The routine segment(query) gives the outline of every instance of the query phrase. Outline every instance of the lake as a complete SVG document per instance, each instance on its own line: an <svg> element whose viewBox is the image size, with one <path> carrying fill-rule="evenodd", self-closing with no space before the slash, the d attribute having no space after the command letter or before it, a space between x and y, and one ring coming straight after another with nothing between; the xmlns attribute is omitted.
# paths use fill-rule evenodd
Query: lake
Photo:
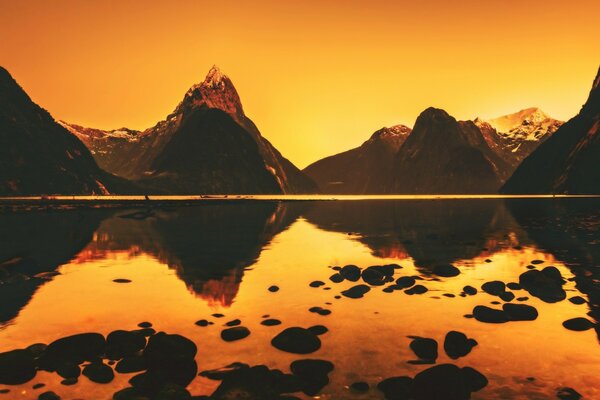
<svg viewBox="0 0 600 400"><path fill-rule="evenodd" d="M96 332L105 336L116 330L139 330L143 321L141 336L151 336L153 331L181 335L197 345L191 376L182 383L193 396L210 396L229 372L260 365L289 374L292 361L317 358L332 363L325 373L307 378L297 367L293 375L301 378L303 391L291 392L296 398L359 399L409 398L379 383L391 377L414 377L426 370L443 364L474 368L485 380L484 388L472 386L471 399L554 399L577 392L587 399L600 399L600 200L592 198L386 199L371 198L366 200L322 201L243 200L239 201L151 202L145 204L2 204L0 213L0 353L83 333ZM106 383L97 383L84 376L69 380L55 372L39 370L33 378L14 384L0 384L0 399L37 399L41 392L53 391L64 399L110 399L141 371L118 373ZM311 328L311 339L320 341L318 348L294 353L272 344L273 338L289 327ZM459 331L473 339L465 355L450 357L444 343L449 331ZM435 386L439 378L421 375L417 398L433 398L427 386ZM438 357L424 356L436 344L423 338L436 340ZM504 308L505 303L531 307ZM272 383L253 382L264 388ZM232 339L221 331L231 329Z"/></svg>

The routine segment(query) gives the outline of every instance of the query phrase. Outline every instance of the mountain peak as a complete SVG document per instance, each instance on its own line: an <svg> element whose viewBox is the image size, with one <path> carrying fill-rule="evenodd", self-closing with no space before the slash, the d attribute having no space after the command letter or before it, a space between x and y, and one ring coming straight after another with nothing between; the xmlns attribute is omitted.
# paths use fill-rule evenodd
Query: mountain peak
<svg viewBox="0 0 600 400"><path fill-rule="evenodd" d="M222 73L218 66L216 64L211 67L211 68L205 78L204 82L202 83L203 85L213 87L219 85L225 79L229 79L226 75Z"/></svg>
<svg viewBox="0 0 600 400"><path fill-rule="evenodd" d="M523 109L515 113L505 115L495 118L486 121L495 129L500 132L508 132L523 125L536 124L540 124L546 121L555 121L554 119L537 107L528 107L530 108Z"/></svg>

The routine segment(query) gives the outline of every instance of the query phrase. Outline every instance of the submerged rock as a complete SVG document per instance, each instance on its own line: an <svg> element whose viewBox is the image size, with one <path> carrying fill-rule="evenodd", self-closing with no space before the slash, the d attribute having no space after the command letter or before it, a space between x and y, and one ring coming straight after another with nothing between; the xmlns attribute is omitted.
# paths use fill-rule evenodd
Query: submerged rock
<svg viewBox="0 0 600 400"><path fill-rule="evenodd" d="M504 323L509 321L507 314L503 310L493 309L489 307L479 305L474 308L472 313L475 319L481 322L490 323Z"/></svg>
<svg viewBox="0 0 600 400"><path fill-rule="evenodd" d="M70 363L78 365L86 361L94 361L104 355L106 346L106 340L100 333L84 333L74 335L59 339L49 344L40 357L38 363L40 369L54 371L62 365Z"/></svg>
<svg viewBox="0 0 600 400"><path fill-rule="evenodd" d="M61 397L56 394L56 393L52 391L48 391L43 393L42 393L38 396L38 400L61 400Z"/></svg>
<svg viewBox="0 0 600 400"><path fill-rule="evenodd" d="M317 280L318 281L314 281L309 284L310 287L317 288L321 286L325 285L325 283Z"/></svg>
<svg viewBox="0 0 600 400"><path fill-rule="evenodd" d="M433 399L454 400L466 400L470 398L472 392L480 390L488 384L487 380L482 374L471 368L467 367L462 369L452 364L442 364L430 368L419 373L414 377L411 393L414 400L429 400Z"/></svg>
<svg viewBox="0 0 600 400"><path fill-rule="evenodd" d="M475 287L467 285L468 286L463 287L463 292L468 295L476 295L478 291Z"/></svg>
<svg viewBox="0 0 600 400"><path fill-rule="evenodd" d="M278 349L286 352L298 354L308 354L317 351L321 346L321 342L317 335L313 331L299 327L291 327L284 330L272 339L271 344Z"/></svg>
<svg viewBox="0 0 600 400"><path fill-rule="evenodd" d="M407 295L423 294L427 292L429 290L424 286L419 284L412 287L411 288L404 291Z"/></svg>
<svg viewBox="0 0 600 400"><path fill-rule="evenodd" d="M34 378L36 374L36 365L32 354L27 350L13 350L4 353L0 353L0 384L11 385L15 385L25 383Z"/></svg>
<svg viewBox="0 0 600 400"><path fill-rule="evenodd" d="M250 335L250 331L246 328L241 326L238 326L226 329L221 331L221 337L224 341L229 342L240 340L245 338Z"/></svg>
<svg viewBox="0 0 600 400"><path fill-rule="evenodd" d="M334 364L326 360L312 359L305 359L292 362L290 368L293 375L299 377L302 384L302 392L309 396L316 396L329 382L328 374L334 369Z"/></svg>
<svg viewBox="0 0 600 400"><path fill-rule="evenodd" d="M386 399L391 400L409 400L412 387L413 379L407 376L399 376L385 379L378 384L377 387L384 395Z"/></svg>
<svg viewBox="0 0 600 400"><path fill-rule="evenodd" d="M109 334L106 339L106 354L109 359L117 360L126 356L130 356L144 349L146 345L146 338L139 332L135 332L120 330L116 330Z"/></svg>
<svg viewBox="0 0 600 400"><path fill-rule="evenodd" d="M353 282L355 282L359 280L361 276L361 270L358 266L354 265L346 265L339 271L340 275L346 280Z"/></svg>
<svg viewBox="0 0 600 400"><path fill-rule="evenodd" d="M425 338L417 337L411 341L409 347L421 361L428 363L435 363L438 356L438 344L436 340L429 338Z"/></svg>
<svg viewBox="0 0 600 400"><path fill-rule="evenodd" d="M433 267L432 273L438 276L445 277L452 277L457 276L460 274L460 270L454 266L450 264L447 264L443 265L437 265Z"/></svg>
<svg viewBox="0 0 600 400"><path fill-rule="evenodd" d="M537 309L531 306L523 304L507 304L509 303L503 305L503 310L507 316L510 321L531 321L537 319L538 315Z"/></svg>
<svg viewBox="0 0 600 400"><path fill-rule="evenodd" d="M355 299L362 298L366 293L370 291L370 287L366 285L362 284L361 284L354 286L349 289L346 290L341 292L342 295L349 298Z"/></svg>
<svg viewBox="0 0 600 400"><path fill-rule="evenodd" d="M397 279L396 282L397 289L402 289L409 288L415 285L416 281L414 277L406 276L404 276Z"/></svg>
<svg viewBox="0 0 600 400"><path fill-rule="evenodd" d="M356 382L352 383L349 387L351 391L359 393L363 393L367 392L370 388L369 384L367 382L361 381L360 382Z"/></svg>
<svg viewBox="0 0 600 400"><path fill-rule="evenodd" d="M456 331L450 331L445 335L444 345L444 349L446 353L450 358L455 359L466 356L471 352L472 348L478 344L475 340L467 337L464 333Z"/></svg>
<svg viewBox="0 0 600 400"><path fill-rule="evenodd" d="M82 374L93 382L102 384L111 382L114 378L114 373L111 367L101 362L92 362L92 363L84 367Z"/></svg>
<svg viewBox="0 0 600 400"><path fill-rule="evenodd" d="M585 331L590 329L594 327L594 324L586 318L578 317L579 318L574 318L564 321L562 325L567 329L574 331Z"/></svg>
<svg viewBox="0 0 600 400"><path fill-rule="evenodd" d="M544 302L552 303L564 300L566 297L566 293L563 288L564 282L559 270L554 267L547 267L540 271L536 269L529 270L520 275L519 280L519 284L533 296L540 298Z"/></svg>
<svg viewBox="0 0 600 400"><path fill-rule="evenodd" d="M285 374L278 370L271 370L267 367L263 365L258 366L238 368L226 374L223 379L220 385L210 397L210 399L217 400L222 400L245 399L251 400L268 399L282 399L281 394L296 392L301 390L301 383L298 377L289 374Z"/></svg>
<svg viewBox="0 0 600 400"><path fill-rule="evenodd" d="M505 292L506 288L505 283L501 281L490 281L484 283L481 288L487 293L495 296L499 296L501 294Z"/></svg>
<svg viewBox="0 0 600 400"><path fill-rule="evenodd" d="M281 321L277 319L266 319L262 321L261 324L267 326L271 326L280 325L281 323Z"/></svg>

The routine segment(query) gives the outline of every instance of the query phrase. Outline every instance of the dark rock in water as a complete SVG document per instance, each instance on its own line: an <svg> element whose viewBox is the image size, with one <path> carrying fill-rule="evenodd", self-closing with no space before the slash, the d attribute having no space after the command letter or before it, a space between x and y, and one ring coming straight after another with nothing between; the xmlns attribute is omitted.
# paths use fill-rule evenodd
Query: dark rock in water
<svg viewBox="0 0 600 400"><path fill-rule="evenodd" d="M384 395L386 399L391 400L409 400L413 381L409 376L400 376L398 377L393 377L385 379L378 384L377 387Z"/></svg>
<svg viewBox="0 0 600 400"><path fill-rule="evenodd" d="M565 400L578 400L583 398L581 394L580 394L575 390L571 388L567 387L563 387L558 390L556 394L558 399Z"/></svg>
<svg viewBox="0 0 600 400"><path fill-rule="evenodd" d="M138 332L133 332L121 330L110 332L106 339L106 356L110 359L117 360L126 356L130 356L144 349L146 345L146 338Z"/></svg>
<svg viewBox="0 0 600 400"><path fill-rule="evenodd" d="M485 283L484 283L481 288L487 293L495 296L499 296L501 294L505 292L506 288L504 282L498 281L490 281Z"/></svg>
<svg viewBox="0 0 600 400"><path fill-rule="evenodd" d="M347 265L342 268L341 269L339 273L345 279L349 281L355 282L359 280L361 276L361 270L358 266L354 265Z"/></svg>
<svg viewBox="0 0 600 400"><path fill-rule="evenodd" d="M174 334L168 334L160 332L150 338L144 352L144 356L148 359L149 365L153 365L180 359L194 359L197 351L196 345L190 340L180 335Z"/></svg>
<svg viewBox="0 0 600 400"><path fill-rule="evenodd" d="M175 384L168 383L163 386L158 392L154 398L158 400L191 400L192 398L191 394L187 391L185 387Z"/></svg>
<svg viewBox="0 0 600 400"><path fill-rule="evenodd" d="M144 328L137 330L131 332L138 333L144 337L148 337L153 335L157 332L152 328Z"/></svg>
<svg viewBox="0 0 600 400"><path fill-rule="evenodd" d="M69 378L62 380L60 383L65 386L69 386L74 385L78 383L78 379L76 378Z"/></svg>
<svg viewBox="0 0 600 400"><path fill-rule="evenodd" d="M44 383L38 383L36 384L35 384L31 387L35 390L42 388L46 386Z"/></svg>
<svg viewBox="0 0 600 400"><path fill-rule="evenodd" d="M387 279L391 276L390 275L386 275L384 270L377 266L372 266L363 270L361 275L364 282L368 283L370 285L379 286L383 285L390 280Z"/></svg>
<svg viewBox="0 0 600 400"><path fill-rule="evenodd" d="M322 325L317 325L310 327L307 329L316 335L320 335L324 334L328 332L328 328Z"/></svg>
<svg viewBox="0 0 600 400"><path fill-rule="evenodd" d="M113 279L113 282L118 283L130 283L131 281L131 280L123 278L116 278L118 279Z"/></svg>
<svg viewBox="0 0 600 400"><path fill-rule="evenodd" d="M455 365L447 364L442 364L425 370L417 374L414 378L411 393L414 400L429 400L433 399L454 400L466 400L470 398L472 392L479 390L487 385L487 379L472 368L465 368L461 369Z"/></svg>
<svg viewBox="0 0 600 400"><path fill-rule="evenodd" d="M43 353L47 347L47 344L37 343L32 345L31 345L26 348L34 357L40 357Z"/></svg>
<svg viewBox="0 0 600 400"><path fill-rule="evenodd" d="M451 293L444 293L443 296L446 297L450 298L454 298L457 296Z"/></svg>
<svg viewBox="0 0 600 400"><path fill-rule="evenodd" d="M38 400L61 400L61 397L59 396L55 393L51 391L47 391L47 392L42 393L38 396Z"/></svg>
<svg viewBox="0 0 600 400"><path fill-rule="evenodd" d="M262 321L261 324L267 326L271 326L280 325L281 323L281 321L277 319L266 319Z"/></svg>
<svg viewBox="0 0 600 400"><path fill-rule="evenodd" d="M536 265L543 264L544 262L543 260L535 259L537 260L533 260L532 259L531 264Z"/></svg>
<svg viewBox="0 0 600 400"><path fill-rule="evenodd" d="M81 372L79 365L73 363L67 362L60 364L56 369L56 373L63 378L67 379L70 378L77 378L80 376Z"/></svg>
<svg viewBox="0 0 600 400"><path fill-rule="evenodd" d="M196 321L195 324L202 327L205 327L209 325L209 321L205 319L203 319Z"/></svg>
<svg viewBox="0 0 600 400"><path fill-rule="evenodd" d="M361 284L354 286L349 289L346 290L341 292L342 295L349 298L355 299L362 298L366 293L370 291L370 287L366 285L362 284Z"/></svg>
<svg viewBox="0 0 600 400"><path fill-rule="evenodd" d="M506 313L502 310L493 309L486 306L479 305L474 308L472 313L475 319L481 322L492 323L503 323L508 322L508 317Z"/></svg>
<svg viewBox="0 0 600 400"><path fill-rule="evenodd" d="M469 295L476 295L478 291L475 287L467 285L463 288L463 292Z"/></svg>
<svg viewBox="0 0 600 400"><path fill-rule="evenodd" d="M356 382L352 383L349 387L351 391L359 393L364 393L368 391L370 387L368 383L364 382L360 381L362 382Z"/></svg>
<svg viewBox="0 0 600 400"><path fill-rule="evenodd" d="M309 284L310 287L317 288L321 286L325 285L325 283L317 280L318 281L314 281Z"/></svg>
<svg viewBox="0 0 600 400"><path fill-rule="evenodd" d="M233 320L226 323L225 322L225 326L230 326L228 327L236 326L240 325L242 320L236 319Z"/></svg>
<svg viewBox="0 0 600 400"><path fill-rule="evenodd" d="M280 395L283 393L289 393L301 390L301 383L298 377L289 374L285 374L278 370L270 370L266 366L260 365L247 368L240 368L225 375L220 385L210 397L213 400L228 400L241 399L256 400L263 399L267 400L284 399Z"/></svg>
<svg viewBox="0 0 600 400"><path fill-rule="evenodd" d="M438 276L445 277L452 277L457 276L460 274L460 270L454 266L450 264L447 264L443 265L437 265L433 267L432 273Z"/></svg>
<svg viewBox="0 0 600 400"><path fill-rule="evenodd" d="M512 290L521 290L522 288L518 283L514 282L510 282L506 284L507 287Z"/></svg>
<svg viewBox="0 0 600 400"><path fill-rule="evenodd" d="M507 314L509 321L531 321L537 319L538 315L537 309L531 306L523 304L507 304L509 303L503 305L503 311Z"/></svg>
<svg viewBox="0 0 600 400"><path fill-rule="evenodd" d="M150 328L152 327L152 323L145 321L140 323L139 322L138 327L143 328Z"/></svg>
<svg viewBox="0 0 600 400"><path fill-rule="evenodd" d="M508 302L512 301L515 297L515 295L511 292L507 291L505 292L500 294L499 296L503 301Z"/></svg>
<svg viewBox="0 0 600 400"><path fill-rule="evenodd" d="M403 292L407 294L409 295L420 294L426 293L428 290L425 286L421 285L416 285L408 289Z"/></svg>
<svg viewBox="0 0 600 400"><path fill-rule="evenodd" d="M36 367L34 359L31 353L27 350L14 350L3 353L0 353L0 384L11 385L21 384L29 381L35 377L36 373Z"/></svg>
<svg viewBox="0 0 600 400"><path fill-rule="evenodd" d="M147 369L145 358L141 356L128 356L120 360L116 365L115 370L119 373L126 373L139 372L143 371Z"/></svg>
<svg viewBox="0 0 600 400"><path fill-rule="evenodd" d="M225 329L221 332L221 338L225 341L229 342L243 339L250 335L250 331L246 328L241 326L236 326L236 327Z"/></svg>
<svg viewBox="0 0 600 400"><path fill-rule="evenodd" d="M410 288L411 286L415 285L416 281L413 277L408 276L404 276L399 278L396 280L396 286L400 289Z"/></svg>
<svg viewBox="0 0 600 400"><path fill-rule="evenodd" d="M411 341L409 346L418 358L425 362L435 363L438 356L438 344L436 340L429 338L416 338Z"/></svg>
<svg viewBox="0 0 600 400"><path fill-rule="evenodd" d="M344 277L339 273L338 273L331 275L329 278L329 280L335 283L339 283L343 281L344 279Z"/></svg>
<svg viewBox="0 0 600 400"><path fill-rule="evenodd" d="M102 384L111 382L114 378L114 373L111 367L101 362L92 362L92 363L84 367L82 374L93 382Z"/></svg>
<svg viewBox="0 0 600 400"><path fill-rule="evenodd" d="M53 371L61 365L68 363L79 365L85 361L93 361L104 355L106 346L105 338L101 334L95 333L83 333L59 339L49 344L38 360L39 367L44 370Z"/></svg>
<svg viewBox="0 0 600 400"><path fill-rule="evenodd" d="M559 270L554 267L547 267L540 271L535 269L527 271L520 275L519 280L519 284L533 296L540 298L544 302L552 303L564 300L566 298L566 294L562 286L565 284Z"/></svg>
<svg viewBox="0 0 600 400"><path fill-rule="evenodd" d="M471 352L472 348L478 344L475 340L467 337L464 333L456 331L450 331L445 335L444 345L444 349L446 353L449 357L453 359L457 359L465 356Z"/></svg>
<svg viewBox="0 0 600 400"><path fill-rule="evenodd" d="M579 305L586 303L586 301L583 297L579 296L574 296L570 298L569 297L569 301L574 304Z"/></svg>
<svg viewBox="0 0 600 400"><path fill-rule="evenodd" d="M302 384L302 392L309 396L316 396L329 382L328 374L334 369L333 363L324 360L312 359L305 359L292 362L290 368L293 375L299 377Z"/></svg>
<svg viewBox="0 0 600 400"><path fill-rule="evenodd" d="M221 318L225 316L224 314L220 313L213 313L212 316L216 318Z"/></svg>
<svg viewBox="0 0 600 400"><path fill-rule="evenodd" d="M309 310L309 312L316 313L320 315L325 316L331 314L331 311L327 309L325 309L321 307L315 306L316 307L311 307Z"/></svg>
<svg viewBox="0 0 600 400"><path fill-rule="evenodd" d="M529 297L525 296L521 297L519 297L518 296L517 301L525 301L529 300Z"/></svg>
<svg viewBox="0 0 600 400"><path fill-rule="evenodd" d="M276 292L279 291L279 287L275 285L273 285L268 288L268 291L272 292Z"/></svg>
<svg viewBox="0 0 600 400"><path fill-rule="evenodd" d="M250 368L251 367L247 364L239 362L235 362L224 367L211 370L203 371L198 375L214 380L222 380L228 375L237 370Z"/></svg>
<svg viewBox="0 0 600 400"><path fill-rule="evenodd" d="M284 330L272 339L271 344L278 349L286 352L298 354L308 354L317 351L321 346L321 342L315 333L310 330L299 327L291 327Z"/></svg>
<svg viewBox="0 0 600 400"><path fill-rule="evenodd" d="M574 331L585 331L594 327L594 324L586 318L578 317L579 318L575 318L564 321L562 325L567 329Z"/></svg>

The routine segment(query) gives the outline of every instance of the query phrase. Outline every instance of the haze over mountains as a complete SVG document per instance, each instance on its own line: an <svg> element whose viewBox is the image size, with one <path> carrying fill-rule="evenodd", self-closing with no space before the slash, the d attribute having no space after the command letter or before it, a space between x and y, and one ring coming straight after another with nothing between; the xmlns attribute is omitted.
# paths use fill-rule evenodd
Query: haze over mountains
<svg viewBox="0 0 600 400"><path fill-rule="evenodd" d="M245 114L238 94L231 80L214 66L203 81L192 86L171 114L151 128L141 131L124 128L109 131L85 127L64 121L56 122L48 113L33 102L4 69L0 69L0 173L0 195L35 194L126 194L130 193L165 194L287 194L298 193L361 194L410 194L511 193L600 193L600 170L597 166L600 149L598 134L600 123L600 74L595 80L588 100L579 114L564 125L535 107L489 120L458 121L443 110L429 107L418 116L413 129L400 125L380 129L359 147L316 161L301 171L277 151Z"/></svg>

